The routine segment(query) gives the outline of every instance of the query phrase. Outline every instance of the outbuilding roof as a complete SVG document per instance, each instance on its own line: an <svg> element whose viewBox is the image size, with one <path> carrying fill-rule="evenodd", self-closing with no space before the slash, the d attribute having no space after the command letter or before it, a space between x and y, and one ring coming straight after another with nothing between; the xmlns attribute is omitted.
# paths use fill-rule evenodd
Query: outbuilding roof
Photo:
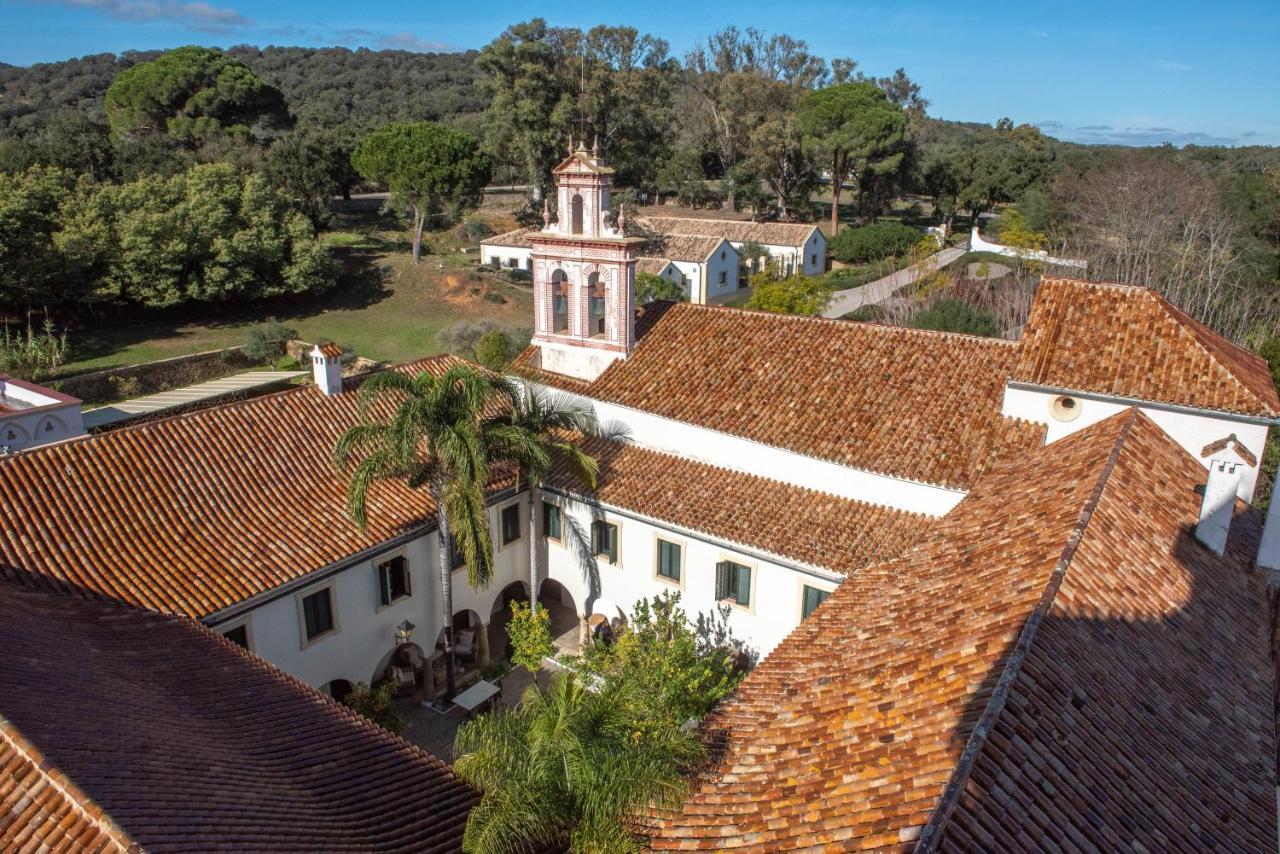
<svg viewBox="0 0 1280 854"><path fill-rule="evenodd" d="M476 792L441 762L191 620L73 596L41 593L0 581L0 675L7 689L0 693L0 809L0 847L5 850L166 851L457 851Z"/></svg>
<svg viewBox="0 0 1280 854"><path fill-rule="evenodd" d="M1269 368L1262 358L1236 345L1179 309L1150 288L1045 277L1039 287L1011 379L1026 383L1268 417L1280 416L1280 402Z"/></svg>
<svg viewBox="0 0 1280 854"><path fill-rule="evenodd" d="M533 245L528 239L528 234L541 230L534 227L526 227L517 229L498 235L487 238L481 241L480 246L494 246L508 248L532 249Z"/></svg>
<svg viewBox="0 0 1280 854"><path fill-rule="evenodd" d="M815 225L805 224L714 219L646 216L642 222L652 230L668 235L681 235L723 238L735 243L756 242L761 244L799 247L805 245L819 229Z"/></svg>
<svg viewBox="0 0 1280 854"><path fill-rule="evenodd" d="M775 650L705 724L720 748L680 812L662 818L651 847L661 850L907 849L924 842L943 850L1271 850L1276 836L1274 728L1267 606L1263 580L1250 566L1259 538L1257 520L1247 512L1236 518L1226 556L1219 558L1192 539L1204 469L1152 422L1133 409L1046 447L1000 464L910 552L853 574Z"/></svg>
<svg viewBox="0 0 1280 854"><path fill-rule="evenodd" d="M662 236L653 242L653 248L666 258L677 261L705 263L727 242L724 237L707 237L691 235L668 234ZM737 252L730 246L725 246L723 250L727 253L731 252L736 256Z"/></svg>

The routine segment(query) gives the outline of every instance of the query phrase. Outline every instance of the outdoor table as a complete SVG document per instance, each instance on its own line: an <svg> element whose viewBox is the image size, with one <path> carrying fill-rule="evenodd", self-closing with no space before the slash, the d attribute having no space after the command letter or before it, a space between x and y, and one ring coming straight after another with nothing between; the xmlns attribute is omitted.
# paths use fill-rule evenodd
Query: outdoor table
<svg viewBox="0 0 1280 854"><path fill-rule="evenodd" d="M501 692L501 687L487 681L481 680L454 698L454 704L464 709L469 715Z"/></svg>

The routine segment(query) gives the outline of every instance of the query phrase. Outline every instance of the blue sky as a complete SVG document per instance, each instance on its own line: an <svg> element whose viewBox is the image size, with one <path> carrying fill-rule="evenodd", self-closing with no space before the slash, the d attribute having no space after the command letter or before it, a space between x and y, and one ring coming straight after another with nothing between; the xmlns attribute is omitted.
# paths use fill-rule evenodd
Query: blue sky
<svg viewBox="0 0 1280 854"><path fill-rule="evenodd" d="M478 48L499 34L507 24L539 15L559 25L627 24L667 39L678 56L712 31L731 24L784 32L806 41L820 56L852 56L866 73L881 75L903 65L932 102L930 113L948 119L991 122L1004 115L1039 125L1051 135L1088 142L1161 143L1280 144L1280 2L1113 0L1109 2L897 2L740 0L698 4L669 0L600 4L576 2L388 3L321 0L0 0L0 61L23 65L94 53L200 44L344 45L429 50Z"/></svg>

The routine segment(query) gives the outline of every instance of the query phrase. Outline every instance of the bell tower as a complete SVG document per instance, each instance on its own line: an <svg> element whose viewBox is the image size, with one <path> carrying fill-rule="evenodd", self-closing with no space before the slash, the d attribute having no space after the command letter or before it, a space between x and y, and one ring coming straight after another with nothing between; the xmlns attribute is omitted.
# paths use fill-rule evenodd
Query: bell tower
<svg viewBox="0 0 1280 854"><path fill-rule="evenodd" d="M589 381L594 379L613 361L626 357L634 346L634 282L636 262L645 241L624 236L622 215L615 228L607 225L613 169L604 164L597 145L590 150L580 143L575 150L571 142L567 156L553 171L557 187L558 217L554 222L544 201L544 229L527 234L532 250L535 315L533 343L540 348L542 369Z"/></svg>

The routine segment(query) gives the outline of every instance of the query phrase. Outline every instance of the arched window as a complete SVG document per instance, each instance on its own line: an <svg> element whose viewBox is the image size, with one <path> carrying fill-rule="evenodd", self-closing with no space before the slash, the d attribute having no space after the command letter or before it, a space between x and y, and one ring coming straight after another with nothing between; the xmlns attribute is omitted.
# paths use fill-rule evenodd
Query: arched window
<svg viewBox="0 0 1280 854"><path fill-rule="evenodd" d="M590 318L590 334L594 337L603 337L606 333L606 290L604 284L600 282L600 277L598 273L592 273L588 278L587 284L589 297Z"/></svg>
<svg viewBox="0 0 1280 854"><path fill-rule="evenodd" d="M571 234L582 234L583 230L584 214L583 210L584 206L583 200L580 194L575 194L571 203Z"/></svg>
<svg viewBox="0 0 1280 854"><path fill-rule="evenodd" d="M567 277L563 270L557 270L552 274L550 290L552 309L552 332L557 333L567 332L569 315L568 303L569 299L569 289Z"/></svg>

